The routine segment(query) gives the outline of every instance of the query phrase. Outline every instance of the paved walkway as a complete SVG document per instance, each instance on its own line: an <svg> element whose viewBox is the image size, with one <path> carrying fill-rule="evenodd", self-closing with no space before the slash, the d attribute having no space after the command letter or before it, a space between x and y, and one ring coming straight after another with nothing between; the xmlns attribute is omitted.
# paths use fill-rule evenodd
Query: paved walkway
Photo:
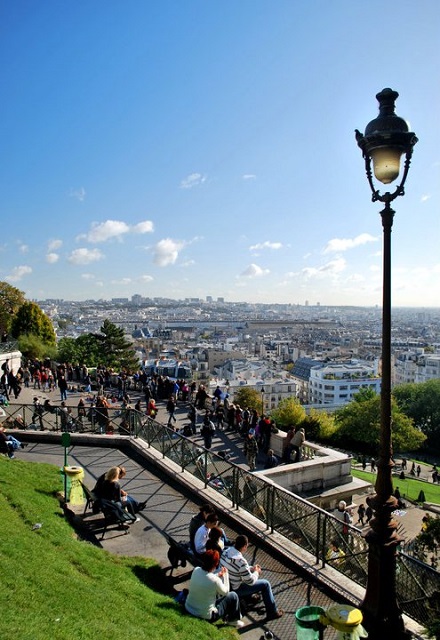
<svg viewBox="0 0 440 640"><path fill-rule="evenodd" d="M116 449L76 446L70 451L69 464L79 465L85 469L87 483L92 486L99 475L115 464L125 464L128 473L124 487L139 500L147 500L147 508L142 514L141 522L132 526L130 535L123 535L118 531L108 532L102 542L94 537L93 542L113 553L153 557L169 572L167 553L168 547L162 532L167 532L177 539L186 540L189 520L198 509L193 496L182 494L182 488L172 488L169 477L162 477L154 467L138 463L122 454ZM295 610L310 603L326 608L335 602L308 576L298 574L293 567L286 566L286 561L254 546L248 552L252 560L263 566L264 576L272 583L277 603L287 612L282 619L263 626L264 612L258 609L249 613L248 625L239 633L249 640L260 640L263 629L269 628L279 640L291 640L295 635ZM30 445L27 449L19 453L20 457L38 462L49 462L61 467L63 463L63 448L58 445L38 443ZM242 451L242 439L238 434L221 432L214 440L212 451L229 450L231 461L247 467ZM420 530L423 511L408 504L406 511L396 516L405 532L404 537L409 539L415 536ZM35 394L43 401L48 396L56 406L60 404L59 392L43 393L29 389L24 389L16 404L31 403ZM186 586L190 573L181 569L173 574L170 584L177 591ZM179 426L186 421L187 405L180 404L176 413ZM80 396L86 399L86 394L75 392L68 394L68 405L76 407ZM165 423L167 415L163 404L159 403L159 420ZM325 637L330 640L336 636L333 630L328 628ZM239 532L235 525L235 530L229 529L228 534L233 538ZM365 500L365 496L355 496L356 504ZM196 440L203 444L201 436L197 436Z"/></svg>
<svg viewBox="0 0 440 640"><path fill-rule="evenodd" d="M84 467L86 483L92 486L97 477L111 466L122 464L127 468L127 477L123 487L138 500L147 500L147 507L141 514L141 521L131 526L129 536L115 529L110 529L101 541L101 527L93 535L93 527L89 540L114 554L142 556L155 558L169 576L171 572L167 556L168 546L162 532L167 532L177 539L187 540L188 522L199 509L192 499L170 485L168 479L159 477L154 469L139 464L115 449L75 446L69 451L68 464ZM285 615L282 619L264 624L264 609L260 606L250 612L245 620L246 626L238 632L247 640L259 640L265 630L270 630L278 640L290 640L295 637L295 610L309 603L326 608L335 602L320 587L312 583L308 577L299 575L283 561L270 555L263 549L250 546L247 554L252 563L259 563L263 568L263 577L271 581L278 606L284 609ZM46 462L61 467L64 462L63 448L57 444L32 443L17 455L20 459L37 462ZM190 570L180 568L172 573L170 580L170 594L176 593L188 584ZM234 538L238 531L231 529L228 524L222 523L230 537ZM330 628L326 633L327 640L335 639L336 633ZM88 514L84 519L84 523L90 523L97 518ZM60 475L60 491L63 482Z"/></svg>

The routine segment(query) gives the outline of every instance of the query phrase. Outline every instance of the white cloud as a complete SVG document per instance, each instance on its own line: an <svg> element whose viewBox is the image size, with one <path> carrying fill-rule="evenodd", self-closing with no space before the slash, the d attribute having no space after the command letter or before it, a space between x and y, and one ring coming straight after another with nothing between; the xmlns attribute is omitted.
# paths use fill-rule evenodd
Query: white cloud
<svg viewBox="0 0 440 640"><path fill-rule="evenodd" d="M32 268L28 266L24 265L22 265L13 268L11 274L7 275L4 279L14 282L20 281L23 277L32 273Z"/></svg>
<svg viewBox="0 0 440 640"><path fill-rule="evenodd" d="M88 233L83 237L88 241L92 243L97 243L104 242L112 238L119 237L129 232L129 225L122 221L108 220L101 223L92 223L92 227Z"/></svg>
<svg viewBox="0 0 440 640"><path fill-rule="evenodd" d="M175 263L181 250L185 246L183 242L172 240L169 237L158 242L155 246L153 252L153 263L161 267L164 267Z"/></svg>
<svg viewBox="0 0 440 640"><path fill-rule="evenodd" d="M323 251L324 254L332 252L336 252L345 251L365 244L369 242L376 242L378 238L366 233L363 233L351 239L349 238L344 239L342 238L335 238L329 241Z"/></svg>
<svg viewBox="0 0 440 640"><path fill-rule="evenodd" d="M240 275L240 277L244 277L251 278L261 277L270 273L270 269L263 269L259 266L253 263L252 262Z"/></svg>
<svg viewBox="0 0 440 640"><path fill-rule="evenodd" d="M202 174L198 173L192 173L182 180L180 184L180 188L185 189L189 189L194 187L199 186L205 182L207 177Z"/></svg>
<svg viewBox="0 0 440 640"><path fill-rule="evenodd" d="M266 241L262 243L258 243L249 247L249 251L254 251L264 249L269 249L276 250L281 249L283 245L279 242L274 242Z"/></svg>
<svg viewBox="0 0 440 640"><path fill-rule="evenodd" d="M256 179L256 175L254 174L244 174L242 177L243 180L254 180Z"/></svg>
<svg viewBox="0 0 440 640"><path fill-rule="evenodd" d="M150 233L154 231L154 226L152 221L145 220L131 227L131 231L134 233L144 234L145 233Z"/></svg>
<svg viewBox="0 0 440 640"><path fill-rule="evenodd" d="M85 280L93 280L95 279L95 275L90 273L83 273L82 275L81 273L81 278L83 278Z"/></svg>
<svg viewBox="0 0 440 640"><path fill-rule="evenodd" d="M429 194L423 194L421 198L421 202L425 202L431 198L431 195Z"/></svg>
<svg viewBox="0 0 440 640"><path fill-rule="evenodd" d="M70 193L69 191L69 196L75 198L81 202L83 202L85 198L86 194L85 188L81 187L78 189L71 188Z"/></svg>
<svg viewBox="0 0 440 640"><path fill-rule="evenodd" d="M29 250L29 246L25 244L21 244L19 247L19 251L23 254L26 254Z"/></svg>
<svg viewBox="0 0 440 640"><path fill-rule="evenodd" d="M79 249L73 250L68 259L70 263L77 265L83 265L92 263L100 260L104 258L104 254L98 249L79 248Z"/></svg>
<svg viewBox="0 0 440 640"><path fill-rule="evenodd" d="M50 264L53 264L59 261L59 256L57 253L51 252L46 255L46 262Z"/></svg>
<svg viewBox="0 0 440 640"><path fill-rule="evenodd" d="M144 283L153 281L154 279L152 276L148 275L143 275L138 278L139 281Z"/></svg>
<svg viewBox="0 0 440 640"><path fill-rule="evenodd" d="M344 258L340 257L325 264L320 267L308 267L303 269L302 272L303 275L308 278L317 277L322 277L328 275L335 275L341 273L346 267L346 262Z"/></svg>
<svg viewBox="0 0 440 640"><path fill-rule="evenodd" d="M180 266L185 268L188 267L192 266L197 263L194 261L196 260L190 259L188 261L182 262Z"/></svg>
<svg viewBox="0 0 440 640"><path fill-rule="evenodd" d="M113 239L120 239L125 235L129 233L142 234L154 232L154 225L152 221L146 220L134 225L130 225L123 221L117 220L107 220L100 223L92 223L90 230L85 234L81 234L75 239L80 240L85 240L91 243L101 243Z"/></svg>
<svg viewBox="0 0 440 640"><path fill-rule="evenodd" d="M48 251L53 251L57 250L62 247L63 241L59 239L58 239L53 239L48 242Z"/></svg>
<svg viewBox="0 0 440 640"><path fill-rule="evenodd" d="M125 277L117 280L113 280L112 279L111 284L116 285L127 285L131 283L132 282L131 278L127 277Z"/></svg>

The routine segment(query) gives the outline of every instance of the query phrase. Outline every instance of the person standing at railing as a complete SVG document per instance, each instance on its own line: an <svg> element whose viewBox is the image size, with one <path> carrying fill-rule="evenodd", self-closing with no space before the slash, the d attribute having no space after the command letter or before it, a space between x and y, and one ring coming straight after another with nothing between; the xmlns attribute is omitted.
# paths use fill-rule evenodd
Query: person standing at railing
<svg viewBox="0 0 440 640"><path fill-rule="evenodd" d="M258 453L258 444L255 435L255 430L250 428L244 442L244 450L250 470L253 471L256 469L256 460Z"/></svg>
<svg viewBox="0 0 440 640"><path fill-rule="evenodd" d="M288 428L287 434L284 439L283 444L283 452L282 461L288 464L291 462L292 440L295 434L295 429L293 425L290 425Z"/></svg>
<svg viewBox="0 0 440 640"><path fill-rule="evenodd" d="M301 462L301 448L305 441L305 432L304 428L300 428L295 434L292 439L291 443L292 447L292 451L296 454L294 461L296 463Z"/></svg>

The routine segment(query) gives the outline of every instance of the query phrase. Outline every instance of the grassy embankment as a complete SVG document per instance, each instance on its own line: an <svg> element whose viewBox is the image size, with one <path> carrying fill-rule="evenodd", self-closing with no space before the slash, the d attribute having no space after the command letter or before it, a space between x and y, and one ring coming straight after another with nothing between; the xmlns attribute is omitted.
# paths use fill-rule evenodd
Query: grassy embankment
<svg viewBox="0 0 440 640"><path fill-rule="evenodd" d="M24 462L0 457L0 546L1 568L0 611L0 638L19 640L98 640L104 638L127 638L134 640L171 638L175 640L230 640L237 637L235 629L223 626L218 627L184 614L171 597L160 567L151 559L114 556L99 548L78 539L74 531L63 516L54 492L61 488L59 469L51 465ZM31 530L34 523L42 523L41 529Z"/></svg>

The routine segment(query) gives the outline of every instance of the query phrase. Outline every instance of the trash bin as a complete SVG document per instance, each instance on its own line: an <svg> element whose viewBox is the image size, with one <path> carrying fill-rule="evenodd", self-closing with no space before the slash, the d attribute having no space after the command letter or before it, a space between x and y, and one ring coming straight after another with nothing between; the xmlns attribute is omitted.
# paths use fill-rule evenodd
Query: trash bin
<svg viewBox="0 0 440 640"><path fill-rule="evenodd" d="M362 612L358 609L352 606L348 605L335 604L327 609L323 622L330 625L339 632L338 638L342 638L345 640L358 640L367 637L366 631L361 625L363 618Z"/></svg>
<svg viewBox="0 0 440 640"><path fill-rule="evenodd" d="M67 479L66 486L66 501L70 502L73 505L80 505L84 504L85 500L82 486L82 482L84 478L84 471L82 467L72 466L64 466L64 473Z"/></svg>
<svg viewBox="0 0 440 640"><path fill-rule="evenodd" d="M309 605L311 606L305 606L297 610L295 614L297 639L300 640L318 640L323 637L323 626L320 622L320 617L325 615L325 610L318 606Z"/></svg>

